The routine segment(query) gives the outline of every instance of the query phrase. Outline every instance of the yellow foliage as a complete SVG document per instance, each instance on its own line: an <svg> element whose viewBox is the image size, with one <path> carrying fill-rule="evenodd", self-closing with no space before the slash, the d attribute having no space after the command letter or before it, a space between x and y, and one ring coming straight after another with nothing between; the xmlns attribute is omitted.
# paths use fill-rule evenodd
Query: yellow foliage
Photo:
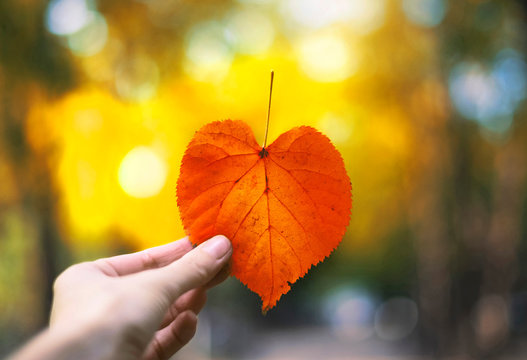
<svg viewBox="0 0 527 360"><path fill-rule="evenodd" d="M314 126L328 135L342 152L354 187L354 209L349 234L354 241L343 246L351 251L369 244L396 224L401 214L397 207L404 195L401 190L401 176L409 150L407 120L402 112L394 108L377 111L368 103L357 104L349 94L354 81L321 83L311 79L302 72L288 51L277 51L267 57L238 58L223 81L212 83L197 81L190 77L165 78L152 99L134 103L126 102L101 87L86 86L53 103L38 99L29 116L28 137L37 150L54 149L51 164L60 193L60 211L63 227L71 242L78 245L88 241L90 246L111 239L117 233L134 247L141 248L167 242L184 236L176 205L175 188L181 157L193 133L206 123L220 119L242 119L250 125L258 142L263 141L269 86L270 67L275 70L275 83L271 110L270 141L294 126L307 125ZM160 177L161 189L151 196L136 197L125 192L118 173L125 156L138 147L144 149L166 168L166 175L146 174ZM151 166L139 158L131 161L132 177L142 177L148 168L135 173L132 167ZM147 183L129 186L154 186Z"/></svg>

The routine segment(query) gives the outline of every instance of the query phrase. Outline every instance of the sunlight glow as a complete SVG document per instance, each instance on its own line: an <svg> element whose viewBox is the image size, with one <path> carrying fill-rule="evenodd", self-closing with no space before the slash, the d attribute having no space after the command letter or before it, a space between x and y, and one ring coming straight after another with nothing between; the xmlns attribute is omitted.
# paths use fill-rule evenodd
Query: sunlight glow
<svg viewBox="0 0 527 360"><path fill-rule="evenodd" d="M527 64L519 53L512 49L504 49L498 53L497 58L492 70L492 74L505 94L515 106L527 96Z"/></svg>
<svg viewBox="0 0 527 360"><path fill-rule="evenodd" d="M417 25L428 27L433 27L440 24L445 16L447 8L446 0L403 0L403 10L408 20Z"/></svg>
<svg viewBox="0 0 527 360"><path fill-rule="evenodd" d="M317 29L331 24L342 19L342 14L347 12L348 8L349 8L347 0L289 0L284 3L284 12L297 23L306 27Z"/></svg>
<svg viewBox="0 0 527 360"><path fill-rule="evenodd" d="M101 129L103 123L103 119L98 109L92 108L83 109L76 111L73 118L74 118L75 129L88 137L91 133Z"/></svg>
<svg viewBox="0 0 527 360"><path fill-rule="evenodd" d="M386 0L349 0L348 11L345 13L346 25L355 32L363 35L368 34L378 29L384 24L386 8Z"/></svg>
<svg viewBox="0 0 527 360"><path fill-rule="evenodd" d="M323 313L326 320L337 336L347 341L359 342L368 339L373 333L373 320L376 302L373 296L366 290L362 288L350 286L335 290L327 296L323 304Z"/></svg>
<svg viewBox="0 0 527 360"><path fill-rule="evenodd" d="M74 54L81 56L89 56L94 55L103 49L108 39L108 27L105 18L97 12L92 12L91 20L82 28L76 32L68 35L68 46Z"/></svg>
<svg viewBox="0 0 527 360"><path fill-rule="evenodd" d="M454 105L460 114L466 118L476 121L486 129L496 133L504 133L510 128L513 119L512 115L517 104L501 86L500 81L496 78L494 74L487 70L481 65L477 63L460 63L454 67L450 75L449 82L449 92Z"/></svg>
<svg viewBox="0 0 527 360"><path fill-rule="evenodd" d="M257 54L262 53L269 49L273 43L275 33L273 25L270 19L261 12L252 10L238 10L231 15L228 21L226 32L227 37L233 45L237 52L244 54Z"/></svg>
<svg viewBox="0 0 527 360"><path fill-rule="evenodd" d="M77 164L78 191L79 198L84 200L93 198L96 192L96 184L97 173L92 164L86 161L78 161Z"/></svg>
<svg viewBox="0 0 527 360"><path fill-rule="evenodd" d="M233 59L233 55L230 48L227 44L225 37L225 29L219 24L215 22L208 22L197 25L187 34L186 43L186 58L184 64L184 70L197 81L214 82L221 81L228 73Z"/></svg>
<svg viewBox="0 0 527 360"><path fill-rule="evenodd" d="M356 72L359 64L356 51L352 49L349 42L337 34L320 34L310 36L303 40L298 47L298 55L301 68L309 77L317 81L324 82L336 82L343 81Z"/></svg>
<svg viewBox="0 0 527 360"><path fill-rule="evenodd" d="M374 321L375 332L380 339L388 341L398 341L403 339L410 335L417 325L418 319L418 311L417 304L412 299L403 297L396 297L388 300L381 304L376 311Z"/></svg>
<svg viewBox="0 0 527 360"><path fill-rule="evenodd" d="M123 99L140 102L149 100L156 94L159 81L159 70L157 64L148 57L139 55L129 59L125 59L119 66L115 75L115 84L117 92Z"/></svg>
<svg viewBox="0 0 527 360"><path fill-rule="evenodd" d="M320 130L330 138L333 143L338 144L342 144L347 142L351 136L352 130L351 124L343 119L331 113L327 113L319 120L319 126Z"/></svg>
<svg viewBox="0 0 527 360"><path fill-rule="evenodd" d="M85 0L52 0L49 4L46 11L46 25L49 31L57 35L66 35L74 33L82 28L91 21L94 14L89 8Z"/></svg>
<svg viewBox="0 0 527 360"><path fill-rule="evenodd" d="M386 0L288 0L283 3L282 8L282 13L294 22L301 26L314 29L318 29L329 26L336 23L342 23L354 31L360 34L366 34L380 27L384 20Z"/></svg>
<svg viewBox="0 0 527 360"><path fill-rule="evenodd" d="M167 165L151 148L143 146L138 146L131 150L123 159L120 165L118 173L119 183L124 191L130 196L138 198L145 198L157 195L161 190L165 184L167 175Z"/></svg>
<svg viewBox="0 0 527 360"><path fill-rule="evenodd" d="M471 324L475 332L477 344L481 349L486 349L491 348L497 344L501 343L510 331L511 321L515 318L511 316L511 308L510 303L501 296L497 295L488 295L480 298L473 309L471 316Z"/></svg>

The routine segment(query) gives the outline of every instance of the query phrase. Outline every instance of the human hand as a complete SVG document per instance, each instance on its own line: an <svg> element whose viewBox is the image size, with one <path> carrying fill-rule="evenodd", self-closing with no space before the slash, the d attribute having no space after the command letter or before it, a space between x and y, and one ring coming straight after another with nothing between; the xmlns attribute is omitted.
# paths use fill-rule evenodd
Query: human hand
<svg viewBox="0 0 527 360"><path fill-rule="evenodd" d="M47 340L36 339L37 359L53 358L72 359L93 359L110 358L155 360L168 359L192 338L196 329L197 319L196 315L204 305L206 298L205 289L222 281L228 276L227 264L232 252L231 244L224 236L216 236L194 249L186 238L173 243L139 252L72 265L56 279L50 326L47 332ZM33 359L24 348L16 359Z"/></svg>

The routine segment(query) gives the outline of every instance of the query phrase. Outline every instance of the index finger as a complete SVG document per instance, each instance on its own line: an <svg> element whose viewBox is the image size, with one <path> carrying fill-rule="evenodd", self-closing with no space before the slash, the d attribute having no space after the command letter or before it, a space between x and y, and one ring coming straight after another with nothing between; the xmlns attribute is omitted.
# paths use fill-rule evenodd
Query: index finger
<svg viewBox="0 0 527 360"><path fill-rule="evenodd" d="M127 275L141 271L165 266L180 258L192 249L192 245L187 237L181 239L171 243L151 248L134 253L99 259L93 263L108 276L120 276Z"/></svg>

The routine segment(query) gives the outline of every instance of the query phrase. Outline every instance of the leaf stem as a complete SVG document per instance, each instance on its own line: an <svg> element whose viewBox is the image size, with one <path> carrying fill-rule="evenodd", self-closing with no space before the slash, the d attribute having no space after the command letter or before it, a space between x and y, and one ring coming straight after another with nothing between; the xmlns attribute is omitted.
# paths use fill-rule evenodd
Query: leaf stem
<svg viewBox="0 0 527 360"><path fill-rule="evenodd" d="M274 76L274 72L272 69L271 71L270 86L270 90L269 99L267 116L266 129L264 138L264 142L262 148L262 150L264 150L267 142L267 140L269 125L270 113L271 103L273 84Z"/></svg>

